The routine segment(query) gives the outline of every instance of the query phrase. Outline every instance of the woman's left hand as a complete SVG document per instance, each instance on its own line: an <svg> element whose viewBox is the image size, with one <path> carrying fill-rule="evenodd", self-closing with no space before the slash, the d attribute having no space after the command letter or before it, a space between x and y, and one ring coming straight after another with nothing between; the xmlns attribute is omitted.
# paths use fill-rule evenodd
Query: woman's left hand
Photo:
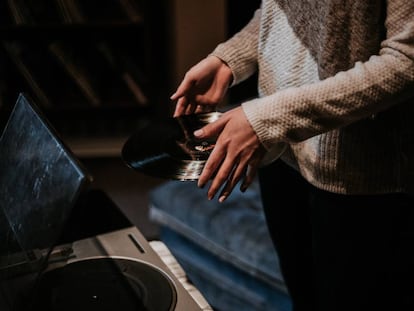
<svg viewBox="0 0 414 311"><path fill-rule="evenodd" d="M258 168L265 153L265 149L248 121L241 107L237 107L225 113L216 121L203 127L193 134L198 138L205 138L218 137L215 146L207 161L199 178L198 183L198 187L204 187L207 182L212 179L207 195L209 200L213 199L217 192L222 188L219 197L219 202L223 202L231 193L238 182L243 178L243 181L240 187L241 191L245 191L254 179Z"/></svg>

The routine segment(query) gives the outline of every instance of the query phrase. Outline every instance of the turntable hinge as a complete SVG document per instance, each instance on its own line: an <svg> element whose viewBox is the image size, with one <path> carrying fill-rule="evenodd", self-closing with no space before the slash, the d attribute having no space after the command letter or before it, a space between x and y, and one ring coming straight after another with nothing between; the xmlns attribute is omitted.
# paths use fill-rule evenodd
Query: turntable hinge
<svg viewBox="0 0 414 311"><path fill-rule="evenodd" d="M76 255L75 255L72 247L68 246L66 247L61 247L50 252L49 256L48 257L48 262L49 264L54 263L65 261L76 257Z"/></svg>

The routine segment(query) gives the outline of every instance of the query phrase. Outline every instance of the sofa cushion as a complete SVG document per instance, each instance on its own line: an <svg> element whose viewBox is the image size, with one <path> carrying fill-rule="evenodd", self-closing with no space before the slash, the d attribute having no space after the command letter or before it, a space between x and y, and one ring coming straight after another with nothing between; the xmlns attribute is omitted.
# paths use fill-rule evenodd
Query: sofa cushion
<svg viewBox="0 0 414 311"><path fill-rule="evenodd" d="M292 307L290 297L286 292L276 289L271 285L258 279L222 260L210 252L168 228L162 226L160 232L160 237L165 244L185 271L188 278L203 295L208 302L215 310L238 311L291 311Z"/></svg>
<svg viewBox="0 0 414 311"><path fill-rule="evenodd" d="M225 202L219 203L214 199L210 201L207 198L208 185L203 189L198 188L195 182L168 181L153 189L150 193L150 219L157 223L170 229L180 234L201 247L215 255L222 260L271 285L280 289L285 290L282 276L279 267L278 258L269 235L261 204L259 186L257 181L244 193L240 192L237 187Z"/></svg>

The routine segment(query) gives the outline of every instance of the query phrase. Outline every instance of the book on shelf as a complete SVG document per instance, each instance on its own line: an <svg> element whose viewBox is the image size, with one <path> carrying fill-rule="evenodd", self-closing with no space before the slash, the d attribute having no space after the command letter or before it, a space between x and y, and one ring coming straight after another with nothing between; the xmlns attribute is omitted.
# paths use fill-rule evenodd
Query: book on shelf
<svg viewBox="0 0 414 311"><path fill-rule="evenodd" d="M10 13L16 25L29 25L34 24L34 20L30 11L30 8L25 4L24 0L7 0L8 8L9 6Z"/></svg>
<svg viewBox="0 0 414 311"><path fill-rule="evenodd" d="M99 94L99 88L96 86L97 82L96 83L97 77L92 76L91 72L88 72L87 67L80 59L75 57L72 50L70 46L61 42L55 41L48 45L50 52L55 56L58 61L66 71L72 78L76 83L85 96L94 107L100 106L102 101Z"/></svg>
<svg viewBox="0 0 414 311"><path fill-rule="evenodd" d="M79 6L77 2L77 0L55 0L61 17L63 22L66 23L70 24L77 23L81 23L85 21L85 19L84 15Z"/></svg>
<svg viewBox="0 0 414 311"><path fill-rule="evenodd" d="M55 1L56 0L24 0L24 4L26 8L31 15L33 20L32 24L34 25L38 24L47 25L55 25L60 22Z"/></svg>
<svg viewBox="0 0 414 311"><path fill-rule="evenodd" d="M62 21L67 24L76 23L82 23L87 19L91 21L108 22L115 22L126 21L138 23L143 21L142 6L138 0L89 0L85 1L79 0L7 0L7 4L10 14L16 25L33 25L40 22L42 23L59 22L58 15L60 15Z"/></svg>
<svg viewBox="0 0 414 311"><path fill-rule="evenodd" d="M65 23L84 23L86 20L94 22L105 22L109 23L112 22L127 21L137 23L143 21L143 16L138 1L134 0L90 0L86 1L72 0L54 0L60 12L60 15Z"/></svg>
<svg viewBox="0 0 414 311"><path fill-rule="evenodd" d="M118 50L111 46L105 41L101 40L96 43L97 51L102 55L112 69L122 80L131 93L137 103L142 106L146 106L149 101L138 81L133 73L127 67L122 65L121 58L126 58L119 55ZM70 23L76 22L77 23L87 23L91 15L83 12L88 8L85 8L86 3L75 0L55 0L60 4L59 6L62 10L61 15L65 22ZM110 8L112 12L116 9L122 8L129 18L133 18L137 20L140 15L138 6L136 1L126 0L110 0L111 6L107 5L106 7ZM102 8L108 1L99 0ZM89 6L93 5L95 1L88 1ZM119 7L116 3L121 4Z"/></svg>
<svg viewBox="0 0 414 311"><path fill-rule="evenodd" d="M40 23L43 24L47 24L54 23L58 22L56 7L54 4L54 0L7 0L7 6L8 6L11 18L14 22L15 25L28 25L32 26Z"/></svg>
<svg viewBox="0 0 414 311"><path fill-rule="evenodd" d="M99 42L97 47L114 71L119 75L133 96L134 96L135 100L139 105L144 106L148 105L149 101L143 90L138 82L136 77L134 77L133 73L126 68L123 63L126 59L126 55L121 55L118 49L112 48L105 42Z"/></svg>
<svg viewBox="0 0 414 311"><path fill-rule="evenodd" d="M33 65L25 54L25 47L17 42L3 42L3 46L8 55L14 64L25 80L40 104L45 108L49 108L52 106L52 102L48 95L45 91L44 86L40 85L40 81L39 72L34 71Z"/></svg>

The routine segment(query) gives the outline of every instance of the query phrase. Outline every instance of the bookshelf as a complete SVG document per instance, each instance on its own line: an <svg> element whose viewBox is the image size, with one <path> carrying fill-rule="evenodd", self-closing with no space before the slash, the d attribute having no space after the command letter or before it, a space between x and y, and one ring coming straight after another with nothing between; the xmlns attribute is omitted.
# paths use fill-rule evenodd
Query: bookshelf
<svg viewBox="0 0 414 311"><path fill-rule="evenodd" d="M79 156L111 156L117 154L126 138L136 129L148 122L152 117L168 113L168 107L162 101L169 97L166 93L165 36L164 23L165 1L125 0L8 0L0 2L0 117L3 125L20 92L28 94L43 111L56 129Z"/></svg>

